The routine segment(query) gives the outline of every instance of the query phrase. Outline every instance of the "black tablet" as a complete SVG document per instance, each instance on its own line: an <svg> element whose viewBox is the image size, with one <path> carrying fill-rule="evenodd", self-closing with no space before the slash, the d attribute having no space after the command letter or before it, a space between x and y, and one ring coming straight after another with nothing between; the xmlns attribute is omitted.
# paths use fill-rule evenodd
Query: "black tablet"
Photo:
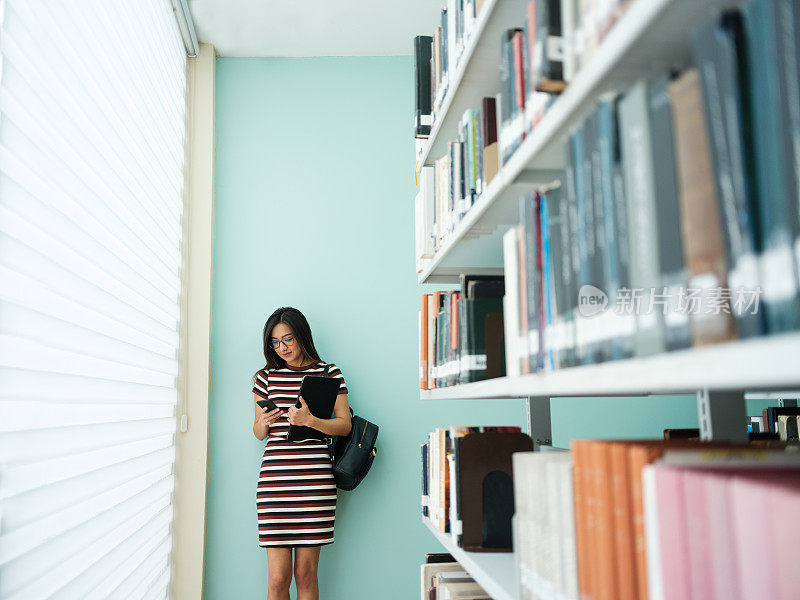
<svg viewBox="0 0 800 600"><path fill-rule="evenodd" d="M336 378L310 375L306 375L302 381L299 396L303 397L311 413L318 418L330 420L340 385L340 380ZM321 439L326 435L311 427L290 425L287 437L288 441L296 441L306 439ZM298 400L295 406L301 407Z"/></svg>

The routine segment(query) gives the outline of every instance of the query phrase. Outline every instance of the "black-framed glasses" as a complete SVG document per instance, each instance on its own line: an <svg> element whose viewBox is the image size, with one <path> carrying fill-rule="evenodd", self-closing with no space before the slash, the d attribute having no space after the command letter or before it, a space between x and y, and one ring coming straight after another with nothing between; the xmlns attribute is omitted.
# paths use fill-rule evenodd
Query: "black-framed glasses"
<svg viewBox="0 0 800 600"><path fill-rule="evenodd" d="M283 342L287 347L293 346L295 341L295 335L288 335L278 340L270 340L270 345L271 343L273 349L277 349Z"/></svg>

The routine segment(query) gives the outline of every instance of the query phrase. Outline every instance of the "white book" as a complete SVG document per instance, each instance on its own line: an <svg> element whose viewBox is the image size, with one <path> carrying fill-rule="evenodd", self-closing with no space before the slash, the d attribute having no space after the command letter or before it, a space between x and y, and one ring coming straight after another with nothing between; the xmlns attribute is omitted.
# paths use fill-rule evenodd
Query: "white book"
<svg viewBox="0 0 800 600"><path fill-rule="evenodd" d="M664 600L663 581L661 566L660 543L658 524L658 515L655 465L647 465L642 472L644 516L645 526L645 539L647 563L648 594L650 600Z"/></svg>
<svg viewBox="0 0 800 600"><path fill-rule="evenodd" d="M519 332L520 328L518 299L519 295L517 233L516 227L512 227L503 236L504 275L505 294L503 301L505 335L506 371L506 376L515 377L520 375L520 351L518 347Z"/></svg>
<svg viewBox="0 0 800 600"><path fill-rule="evenodd" d="M447 0L447 49L448 77L451 82L455 82L455 73L457 66L458 55L457 50L456 21L457 12L456 8L457 4L457 0ZM456 91L454 87L453 93Z"/></svg>
<svg viewBox="0 0 800 600"><path fill-rule="evenodd" d="M579 27L579 13L577 4L577 0L561 0L561 13L562 35L564 52L563 71L563 77L565 82L570 82L574 77L578 68L577 43L576 35Z"/></svg>
<svg viewBox="0 0 800 600"><path fill-rule="evenodd" d="M426 563L421 565L421 600L429 600L429 595L428 591L433 585L433 578L439 573L453 571L462 571L463 567L456 561L451 563Z"/></svg>
<svg viewBox="0 0 800 600"><path fill-rule="evenodd" d="M444 582L437 587L437 600L453 600L456 598L474 598L484 596L485 592L478 584L474 582L462 582L450 583Z"/></svg>
<svg viewBox="0 0 800 600"><path fill-rule="evenodd" d="M432 166L426 166L421 169L420 182L420 189L422 196L423 226L423 237L421 251L422 258L432 258L434 253L434 240L433 236L434 226L434 198L435 192L434 169Z"/></svg>

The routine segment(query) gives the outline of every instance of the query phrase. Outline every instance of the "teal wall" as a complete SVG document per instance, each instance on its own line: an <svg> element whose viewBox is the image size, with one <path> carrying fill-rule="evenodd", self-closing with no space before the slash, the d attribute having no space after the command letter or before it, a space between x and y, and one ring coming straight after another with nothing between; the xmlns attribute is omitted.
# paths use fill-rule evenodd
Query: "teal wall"
<svg viewBox="0 0 800 600"><path fill-rule="evenodd" d="M212 383L205 594L207 600L266 598L266 553L257 544L255 486L263 445L252 434L253 404L250 375L263 365L261 334L266 317L278 306L293 305L307 314L321 358L341 366L355 410L380 424L379 454L371 474L355 492L340 492L334 544L322 549L320 570L321 600L381 599L402 600L418 597L418 566L425 552L441 551L419 518L419 445L431 428L453 424L523 424L525 412L521 400L421 402L418 394L417 315L420 294L442 287L417 285L413 265L413 217L412 60L407 57L383 58L219 59L217 63L215 194L215 232L212 325ZM693 397L558 399L551 404L555 446L567 447L573 437L660 437L664 427L697 427L697 414Z"/></svg>
<svg viewBox="0 0 800 600"><path fill-rule="evenodd" d="M412 62L408 57L390 58L218 59L216 88L215 232L212 331L212 383L205 598L211 600L266 598L266 552L257 545L255 486L264 443L254 438L251 374L264 364L260 338L265 320L277 306L296 306L308 317L321 358L341 366L355 410L380 424L379 453L369 477L354 492L340 492L335 529L335 543L322 549L320 571L322 600L384 599L405 600L418 596L419 564L424 553L438 550L436 542L420 521L419 478L419 445L431 428L456 423L522 424L525 413L520 400L423 403L418 394L417 315L420 294L437 288L417 285L414 269L413 213Z"/></svg>

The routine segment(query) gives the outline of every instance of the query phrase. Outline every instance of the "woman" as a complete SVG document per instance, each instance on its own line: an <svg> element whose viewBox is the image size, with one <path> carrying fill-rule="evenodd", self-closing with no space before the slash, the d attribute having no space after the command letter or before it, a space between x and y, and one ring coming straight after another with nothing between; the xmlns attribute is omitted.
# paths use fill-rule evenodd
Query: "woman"
<svg viewBox="0 0 800 600"><path fill-rule="evenodd" d="M317 575L320 547L332 543L336 501L336 490L327 443L319 440L287 441L289 424L309 426L328 435L348 435L351 425L346 385L341 370L331 363L328 375L341 380L334 408L334 419L319 419L311 414L303 398L299 398L301 406L296 408L302 378L307 374L322 375L325 367L315 348L307 320L299 310L288 307L276 309L265 324L263 338L266 366L254 375L255 419L252 432L260 440L267 439L260 470L257 489L257 504L259 545L267 549L268 569L268 600L288 600L290 583L294 574L298 600L319 600ZM278 409L261 408L257 401L268 398L274 402Z"/></svg>

